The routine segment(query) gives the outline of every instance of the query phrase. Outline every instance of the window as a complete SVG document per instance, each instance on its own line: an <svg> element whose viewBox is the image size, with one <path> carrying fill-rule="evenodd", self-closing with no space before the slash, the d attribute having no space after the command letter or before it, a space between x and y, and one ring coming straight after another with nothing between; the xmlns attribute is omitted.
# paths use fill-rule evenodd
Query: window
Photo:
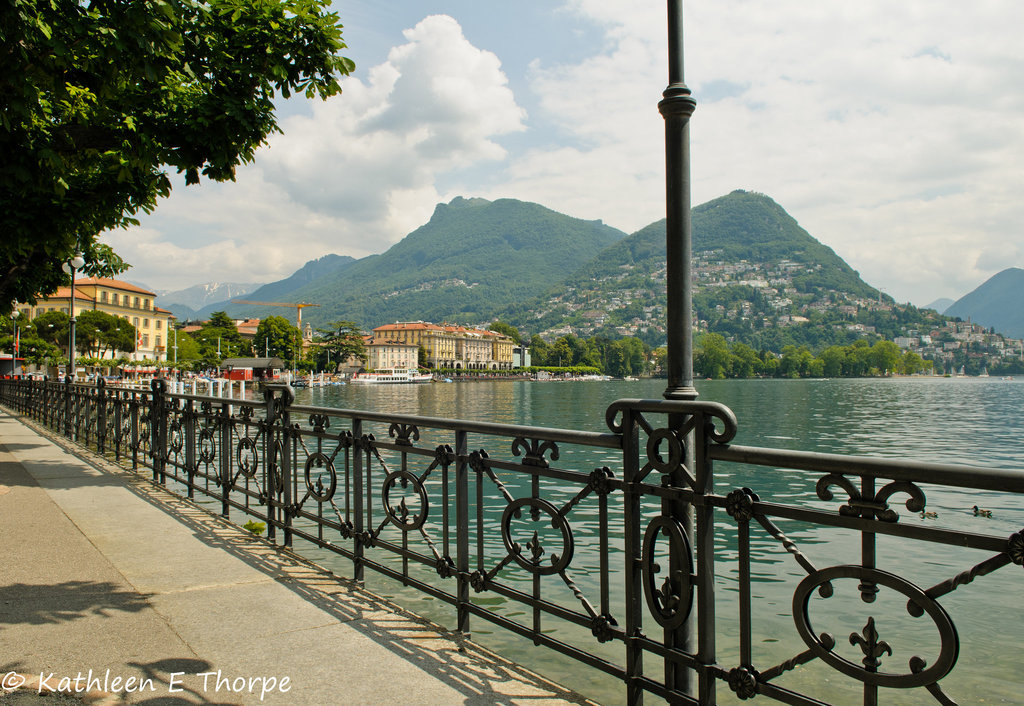
<svg viewBox="0 0 1024 706"><path fill-rule="evenodd" d="M61 312L66 314L69 313L68 308L66 307L61 307Z"/></svg>
<svg viewBox="0 0 1024 706"><path fill-rule="evenodd" d="M140 306L140 298L136 296L135 298L134 296L134 308L139 308Z"/></svg>
<svg viewBox="0 0 1024 706"><path fill-rule="evenodd" d="M108 292L103 290L100 294L100 299L101 303L107 303L108 301Z"/></svg>
<svg viewBox="0 0 1024 706"><path fill-rule="evenodd" d="M36 309L36 317L40 316L45 313L45 309L42 307L40 307Z"/></svg>
<svg viewBox="0 0 1024 706"><path fill-rule="evenodd" d="M147 298L143 300L143 308L148 310L150 307L150 300Z"/></svg>
<svg viewBox="0 0 1024 706"><path fill-rule="evenodd" d="M115 292L116 293L112 293L111 298L112 296L112 304L117 305L119 301L118 296L119 295Z"/></svg>
<svg viewBox="0 0 1024 706"><path fill-rule="evenodd" d="M147 334L143 334L142 339L142 345L145 349L149 347L149 335Z"/></svg>
<svg viewBox="0 0 1024 706"><path fill-rule="evenodd" d="M155 339L155 345L158 349L161 345L161 336L156 334Z"/></svg>
<svg viewBox="0 0 1024 706"><path fill-rule="evenodd" d="M162 329L162 320L156 320L155 323L155 328L158 330Z"/></svg>
<svg viewBox="0 0 1024 706"><path fill-rule="evenodd" d="M143 328L149 328L150 326L150 321L148 318L144 318L143 321Z"/></svg>
<svg viewBox="0 0 1024 706"><path fill-rule="evenodd" d="M134 317L133 320L133 324L137 329L139 326L139 319L138 317Z"/></svg>

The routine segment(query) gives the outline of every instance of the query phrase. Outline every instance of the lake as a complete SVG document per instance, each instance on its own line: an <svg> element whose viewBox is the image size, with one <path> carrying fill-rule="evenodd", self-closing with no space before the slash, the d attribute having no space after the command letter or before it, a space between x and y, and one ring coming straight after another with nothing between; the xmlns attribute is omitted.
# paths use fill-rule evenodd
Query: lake
<svg viewBox="0 0 1024 706"><path fill-rule="evenodd" d="M1024 381L969 378L901 378L881 379L698 381L699 399L723 403L735 412L739 428L734 444L1024 470ZM660 398L665 380L557 382L500 381L421 385L355 385L297 390L297 404L606 432L604 409L621 398ZM982 693L988 703L1019 703L1018 651L1000 649L1004 640L1023 634L1015 620L1019 614L1020 567L1008 566L976 581L984 586L962 588L940 600L953 617L962 641L958 666L941 684L955 700L976 700ZM768 534L752 532L756 586L754 624L761 642L755 648L755 665L765 669L803 650L790 615L793 587L805 574ZM899 505L902 522L938 525L1006 536L1024 527L1024 498L994 493L923 486L934 518L920 518ZM473 639L604 703L624 701L622 684L475 619ZM897 540L879 544L879 567L897 571L906 552L914 552L914 583L926 587L969 568L988 556L937 545ZM788 502L801 497L818 507L836 507L818 500L807 474L716 464L716 489L750 486L763 498ZM735 532L723 511L722 531L715 535L720 549L718 591L719 663L728 668L738 663L737 645L728 637L735 622ZM779 524L821 566L858 560L859 534L837 530L823 537L818 528ZM861 698L854 682L817 661L778 681L833 703L858 703ZM366 586L445 626L453 626L450 608L368 572ZM558 465L579 468L609 465L608 451L591 450L593 457L561 458ZM882 690L881 703L935 703L931 695ZM585 589L597 573L583 554L574 559L574 579ZM303 552L349 576L350 564L322 550ZM912 624L905 629L928 644L928 628ZM992 518L976 517L970 509L974 504L992 510ZM719 702L733 703L733 696L725 685L719 687ZM610 658L621 660L621 643L608 643ZM842 616L847 622L863 616Z"/></svg>

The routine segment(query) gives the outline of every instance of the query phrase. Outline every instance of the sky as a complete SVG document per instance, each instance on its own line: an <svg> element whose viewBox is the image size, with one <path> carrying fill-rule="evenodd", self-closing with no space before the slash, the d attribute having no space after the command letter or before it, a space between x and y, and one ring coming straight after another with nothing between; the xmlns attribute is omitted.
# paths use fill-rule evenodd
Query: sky
<svg viewBox="0 0 1024 706"><path fill-rule="evenodd" d="M135 228L103 237L134 267L123 277L166 291L208 282L270 282L286 277L310 260L331 253L361 257L383 251L429 220L435 206L457 196L525 199L577 218L601 220L630 234L664 216L664 122L656 108L667 83L665 2L596 0L520 0L503 3L469 0L336 0L349 56L358 68L342 82L344 93L327 101L295 99L279 103L280 127L252 164L239 168L235 182L188 186L175 174L173 194ZM693 205L742 189L766 194L859 272L865 281L901 301L923 306L941 297L959 298L1004 268L1024 266L1024 120L1024 2L927 0L832 2L797 0L684 0L685 79L698 104L690 123Z"/></svg>

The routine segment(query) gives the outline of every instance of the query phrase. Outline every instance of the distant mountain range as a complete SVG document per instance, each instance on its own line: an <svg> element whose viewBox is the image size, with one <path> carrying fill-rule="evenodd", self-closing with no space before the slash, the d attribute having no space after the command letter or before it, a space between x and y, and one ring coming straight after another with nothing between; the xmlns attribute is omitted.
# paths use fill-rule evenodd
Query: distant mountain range
<svg viewBox="0 0 1024 706"><path fill-rule="evenodd" d="M259 287L260 283L205 283L179 290L169 291L157 291L160 307L171 310L179 320L194 319L198 317L198 312L211 304L215 305L229 299L242 296Z"/></svg>
<svg viewBox="0 0 1024 706"><path fill-rule="evenodd" d="M998 332L1017 338L1024 338L1024 269L1016 268L1009 268L996 274L974 290L956 301L943 312L946 316L957 317L988 327L995 328Z"/></svg>
<svg viewBox="0 0 1024 706"><path fill-rule="evenodd" d="M320 304L303 312L304 320L318 327L341 319L354 321L366 330L401 319L480 324L501 318L528 333L617 336L637 335L654 344L663 339L665 286L665 220L658 221L630 235L600 223L573 218L536 204L509 199L492 200L459 198L437 206L430 221L381 254L359 259L332 254L308 263L288 278L247 291L242 284L218 301L211 301L213 289L192 288L160 297L160 304L183 318L205 319L220 309L237 318L282 313L265 307L231 303L229 299ZM782 207L763 194L736 191L693 209L694 315L702 327L760 347L776 349L787 343L849 342L859 334L846 330L851 315L842 309L871 311L856 320L883 336L899 335L900 327L930 326L924 313L910 306L897 305L868 284L836 253L806 232ZM979 313L971 313L972 321L984 322ZM881 315L895 307L904 313Z"/></svg>
<svg viewBox="0 0 1024 706"><path fill-rule="evenodd" d="M954 300L949 298L941 298L932 302L923 308L933 310L939 313L945 312L948 308L954 304Z"/></svg>

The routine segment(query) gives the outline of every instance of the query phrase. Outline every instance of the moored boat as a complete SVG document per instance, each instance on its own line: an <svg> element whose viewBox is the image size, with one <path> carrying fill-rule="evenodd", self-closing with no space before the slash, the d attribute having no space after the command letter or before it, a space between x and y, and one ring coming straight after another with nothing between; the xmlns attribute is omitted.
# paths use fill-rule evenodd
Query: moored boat
<svg viewBox="0 0 1024 706"><path fill-rule="evenodd" d="M421 373L417 370L413 369L379 369L372 372L358 373L354 375L351 380L352 383L374 384L389 383L427 383L432 381L432 375Z"/></svg>

